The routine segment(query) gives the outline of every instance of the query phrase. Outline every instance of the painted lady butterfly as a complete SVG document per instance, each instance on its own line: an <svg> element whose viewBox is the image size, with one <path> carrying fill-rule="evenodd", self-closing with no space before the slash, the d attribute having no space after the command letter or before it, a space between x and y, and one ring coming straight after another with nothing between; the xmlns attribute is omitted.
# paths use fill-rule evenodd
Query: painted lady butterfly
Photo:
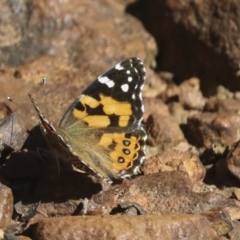
<svg viewBox="0 0 240 240"><path fill-rule="evenodd" d="M140 167L145 159L145 143L147 136L145 131L141 125L143 117L144 108L142 100L142 89L146 76L146 72L142 62L139 58L127 58L120 62L107 72L101 75L90 85L83 92L70 106L64 115L58 127L54 127L44 116L30 95L29 96L39 116L42 128L50 148L59 157L66 160L70 160L77 169L84 170L90 173L95 173L110 182L114 179L119 179L136 175L140 172Z"/></svg>

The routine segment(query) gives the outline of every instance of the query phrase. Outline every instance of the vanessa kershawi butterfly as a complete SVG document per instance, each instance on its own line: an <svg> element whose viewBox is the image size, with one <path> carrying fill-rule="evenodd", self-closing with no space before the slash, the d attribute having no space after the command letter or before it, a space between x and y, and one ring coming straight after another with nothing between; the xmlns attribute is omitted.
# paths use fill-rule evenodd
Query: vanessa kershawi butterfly
<svg viewBox="0 0 240 240"><path fill-rule="evenodd" d="M138 58L133 57L124 60L120 62L107 72L101 75L79 95L75 101L70 106L62 118L58 127L54 127L44 116L39 108L35 103L32 97L29 95L32 102L38 114L44 134L50 147L58 157L66 160L70 160L76 168L96 174L110 182L114 179L118 179L137 175L140 171L140 167L145 159L145 144L147 136L141 124L143 117L144 108L142 98L142 89L146 76L146 72L142 61Z"/></svg>

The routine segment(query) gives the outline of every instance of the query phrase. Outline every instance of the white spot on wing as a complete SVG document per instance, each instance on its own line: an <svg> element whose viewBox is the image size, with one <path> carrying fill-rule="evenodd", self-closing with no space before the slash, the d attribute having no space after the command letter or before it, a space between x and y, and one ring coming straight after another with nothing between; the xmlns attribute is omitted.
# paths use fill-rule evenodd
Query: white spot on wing
<svg viewBox="0 0 240 240"><path fill-rule="evenodd" d="M135 175L139 174L140 170L140 168L141 167L137 166L133 169L134 176ZM140 161L142 164L141 160Z"/></svg>
<svg viewBox="0 0 240 240"><path fill-rule="evenodd" d="M115 67L115 69L119 70L123 70L125 68L121 66L121 63L118 63Z"/></svg>
<svg viewBox="0 0 240 240"><path fill-rule="evenodd" d="M114 81L113 81L106 76L100 76L99 78L98 76L98 81L103 84L105 84L110 88L114 87L115 84Z"/></svg>
<svg viewBox="0 0 240 240"><path fill-rule="evenodd" d="M134 79L132 77L128 77L128 82L130 82Z"/></svg>
<svg viewBox="0 0 240 240"><path fill-rule="evenodd" d="M105 83L109 88L111 88L116 84L111 80Z"/></svg>
<svg viewBox="0 0 240 240"><path fill-rule="evenodd" d="M145 157L142 157L140 160L141 164L145 161Z"/></svg>
<svg viewBox="0 0 240 240"><path fill-rule="evenodd" d="M132 99L136 99L136 95L133 93L132 95Z"/></svg>
<svg viewBox="0 0 240 240"><path fill-rule="evenodd" d="M100 76L99 78L98 76L98 80L99 82L104 84L105 83L111 80L107 77L105 75L104 77Z"/></svg>
<svg viewBox="0 0 240 240"><path fill-rule="evenodd" d="M127 70L126 73L129 74L132 72L129 70Z"/></svg>
<svg viewBox="0 0 240 240"><path fill-rule="evenodd" d="M143 138L144 142L145 141L147 140L147 136L146 134Z"/></svg>
<svg viewBox="0 0 240 240"><path fill-rule="evenodd" d="M129 85L127 84L123 84L121 87L121 89L125 92L127 92L129 89Z"/></svg>
<svg viewBox="0 0 240 240"><path fill-rule="evenodd" d="M127 149L125 149L124 153L128 155L129 153L130 155L130 151Z"/></svg>

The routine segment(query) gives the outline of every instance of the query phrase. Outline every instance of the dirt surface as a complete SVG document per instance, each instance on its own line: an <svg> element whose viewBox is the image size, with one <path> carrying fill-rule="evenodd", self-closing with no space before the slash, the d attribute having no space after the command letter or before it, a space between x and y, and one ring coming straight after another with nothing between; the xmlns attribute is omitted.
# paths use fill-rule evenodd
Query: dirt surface
<svg viewBox="0 0 240 240"><path fill-rule="evenodd" d="M58 1L17 1L3 0L0 12L0 193L0 239L109 239L156 239L167 240L186 239L233 240L240 239L240 106L239 62L240 58L239 38L240 6L238 1L192 1L188 0L174 1L122 1L105 0L95 1L80 0ZM38 118L27 95L32 95L39 106L52 123L57 126L67 108L85 88L101 74L122 60L134 56L139 57L144 63L147 77L143 91L144 114L143 125L147 133L146 159L142 167L139 176L110 184L97 176L75 171L69 161L62 161L51 154L38 124ZM42 78L47 78L47 82L43 87ZM6 100L9 95L11 101Z"/></svg>

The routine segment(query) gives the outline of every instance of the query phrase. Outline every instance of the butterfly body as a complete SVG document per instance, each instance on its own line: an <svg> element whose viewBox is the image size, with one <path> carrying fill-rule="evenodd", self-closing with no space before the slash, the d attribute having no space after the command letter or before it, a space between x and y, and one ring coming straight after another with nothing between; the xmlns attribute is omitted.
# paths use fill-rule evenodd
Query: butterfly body
<svg viewBox="0 0 240 240"><path fill-rule="evenodd" d="M70 106L62 118L58 127L55 128L44 116L33 100L30 96L32 102L39 116L43 130L50 148L54 151L57 156L66 160L70 160L76 168L81 169L85 166L91 173L95 173L111 182L112 180L126 177L130 177L139 173L139 169L145 158L145 148L146 134L141 124L144 109L143 108L141 92L145 78L145 70L143 64L139 58L130 58L124 60L104 74L99 76L90 86L86 88L83 92Z"/></svg>

